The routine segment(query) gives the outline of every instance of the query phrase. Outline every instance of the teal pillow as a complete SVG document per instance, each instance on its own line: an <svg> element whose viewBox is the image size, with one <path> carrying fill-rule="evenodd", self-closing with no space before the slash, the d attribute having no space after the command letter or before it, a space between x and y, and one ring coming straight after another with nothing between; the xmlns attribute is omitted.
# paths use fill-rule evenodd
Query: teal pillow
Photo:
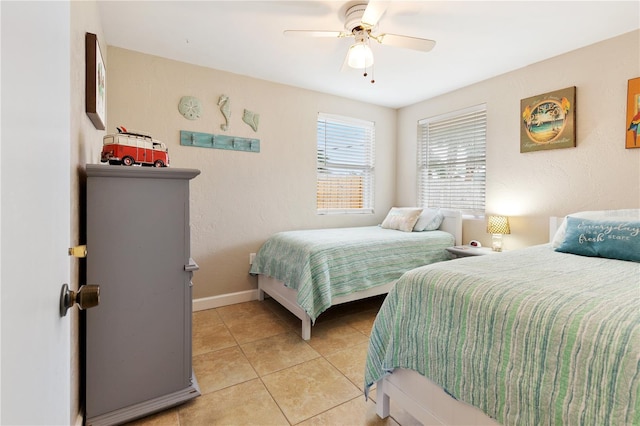
<svg viewBox="0 0 640 426"><path fill-rule="evenodd" d="M640 221L591 220L568 216L567 221L567 228L564 241L556 250L556 251L586 256L607 258L640 262Z"/></svg>

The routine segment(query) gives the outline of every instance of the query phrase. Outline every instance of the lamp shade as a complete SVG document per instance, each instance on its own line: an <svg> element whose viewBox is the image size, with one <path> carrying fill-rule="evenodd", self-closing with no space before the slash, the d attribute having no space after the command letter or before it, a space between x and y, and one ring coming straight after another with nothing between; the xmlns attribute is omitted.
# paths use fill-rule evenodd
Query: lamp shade
<svg viewBox="0 0 640 426"><path fill-rule="evenodd" d="M350 48L348 52L347 63L349 67L359 69L370 67L374 63L373 54L371 49L364 41L353 44Z"/></svg>
<svg viewBox="0 0 640 426"><path fill-rule="evenodd" d="M510 234L510 227L508 217L504 216L490 215L487 222L487 233L496 234Z"/></svg>

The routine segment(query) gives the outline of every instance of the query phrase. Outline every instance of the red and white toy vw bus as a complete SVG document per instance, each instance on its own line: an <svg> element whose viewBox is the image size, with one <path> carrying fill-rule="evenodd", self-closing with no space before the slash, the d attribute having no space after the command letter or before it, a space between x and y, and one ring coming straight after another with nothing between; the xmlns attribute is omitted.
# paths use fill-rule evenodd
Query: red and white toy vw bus
<svg viewBox="0 0 640 426"><path fill-rule="evenodd" d="M140 132L128 132L124 127L120 127L117 134L108 134L103 137L103 146L101 156L101 162L108 162L113 165L117 164L121 164L129 166L136 164L144 166L165 167L169 166L169 159L168 150L165 144L152 138L151 135Z"/></svg>

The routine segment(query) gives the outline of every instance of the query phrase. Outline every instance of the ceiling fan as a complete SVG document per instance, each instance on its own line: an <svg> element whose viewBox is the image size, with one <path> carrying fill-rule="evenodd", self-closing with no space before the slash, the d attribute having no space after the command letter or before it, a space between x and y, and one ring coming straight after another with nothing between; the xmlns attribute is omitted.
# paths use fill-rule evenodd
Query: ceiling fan
<svg viewBox="0 0 640 426"><path fill-rule="evenodd" d="M431 51L437 42L433 40L403 35L386 33L376 34L377 26L379 21L385 13L390 1L383 1L371 0L367 3L356 3L347 8L344 17L344 30L340 31L322 30L284 30L285 36L320 37L337 38L354 37L355 43L348 49L343 66L347 65L352 68L365 69L364 76L368 75L366 70L373 65L373 54L370 47L370 40L374 40L380 44L426 52ZM372 77L371 84L376 81Z"/></svg>

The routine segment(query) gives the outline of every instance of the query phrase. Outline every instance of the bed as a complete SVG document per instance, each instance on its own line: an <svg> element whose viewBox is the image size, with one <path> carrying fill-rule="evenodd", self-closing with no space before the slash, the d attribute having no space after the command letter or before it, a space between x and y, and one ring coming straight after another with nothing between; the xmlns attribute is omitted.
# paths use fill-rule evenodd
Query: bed
<svg viewBox="0 0 640 426"><path fill-rule="evenodd" d="M558 424L627 425L640 424L640 256L640 210L609 212L610 216L587 219L579 213L564 220L550 243L488 256L462 258L414 269L404 274L387 296L377 316L371 334L365 372L365 395L375 387L376 411L383 418L389 415L391 401L424 424L495 424L518 425Z"/></svg>
<svg viewBox="0 0 640 426"><path fill-rule="evenodd" d="M258 276L259 300L264 300L265 293L277 301L302 321L301 336L308 341L311 336L311 327L319 315L331 306L387 293L395 281L406 271L425 264L452 259L445 247L461 244L462 226L460 211L445 209L437 209L441 221L437 229L423 232L408 232L377 226L307 230L282 232L273 235L265 242L257 253L249 273ZM394 208L389 213L383 224L392 216L392 212L399 210ZM422 214L421 218L428 212L418 209ZM412 221L418 227L419 219Z"/></svg>

